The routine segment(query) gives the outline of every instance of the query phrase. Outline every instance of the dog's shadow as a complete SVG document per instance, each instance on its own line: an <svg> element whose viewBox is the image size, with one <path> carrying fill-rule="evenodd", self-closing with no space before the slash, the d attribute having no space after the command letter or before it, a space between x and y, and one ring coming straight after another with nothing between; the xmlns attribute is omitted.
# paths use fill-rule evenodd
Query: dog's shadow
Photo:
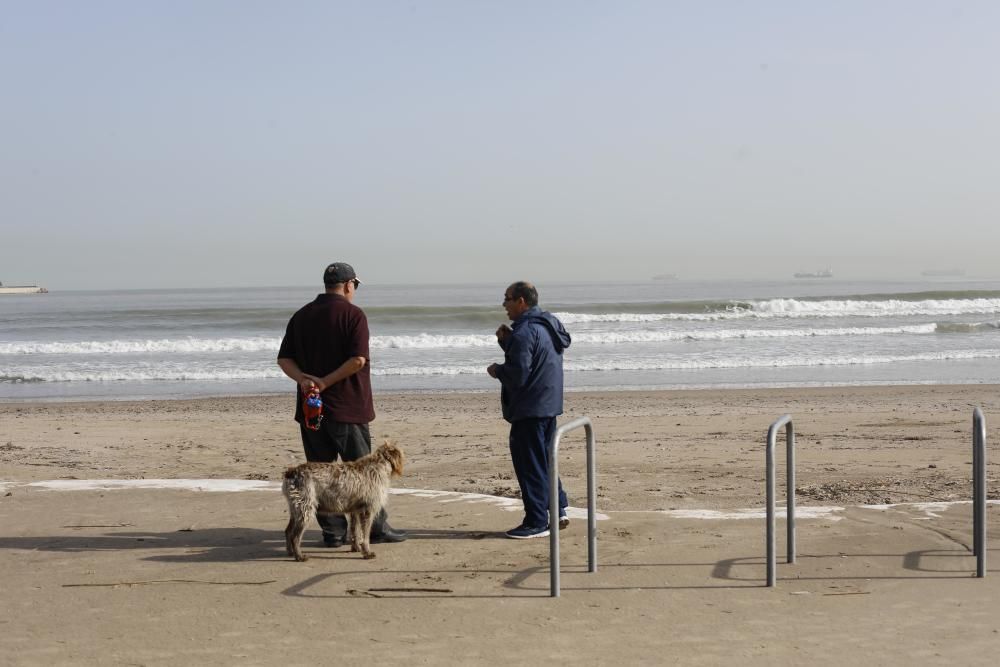
<svg viewBox="0 0 1000 667"><path fill-rule="evenodd" d="M145 559L166 562L233 562L286 559L284 536L282 531L241 528L207 528L167 532L127 531L98 534L71 533L63 535L20 537L0 537L0 550L17 549L30 551L71 553L142 550L153 552ZM164 553L183 549L186 553ZM319 532L316 531L314 541L319 542Z"/></svg>
<svg viewBox="0 0 1000 667"><path fill-rule="evenodd" d="M182 563L215 562L231 563L235 562L289 560L285 549L285 539L282 531L230 527L158 532L132 530L94 535L76 531L63 535L19 537L0 537L0 550L14 549L30 551L70 553L143 550L152 552L144 559L152 561ZM466 539L475 540L504 538L503 533L463 530L411 529L406 531L410 540L435 539ZM310 557L330 559L360 559L359 554L350 551L347 546L329 550L321 546L321 533L317 530L309 530L302 543ZM173 553L181 549L185 553Z"/></svg>

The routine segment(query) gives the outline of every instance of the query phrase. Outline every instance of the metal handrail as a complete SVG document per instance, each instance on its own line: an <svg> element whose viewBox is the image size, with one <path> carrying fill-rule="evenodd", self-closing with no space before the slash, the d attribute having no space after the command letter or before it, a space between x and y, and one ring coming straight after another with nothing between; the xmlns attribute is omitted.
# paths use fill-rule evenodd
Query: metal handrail
<svg viewBox="0 0 1000 667"><path fill-rule="evenodd" d="M786 456L787 478L786 522L787 526L787 563L794 563L796 556L795 533L795 469L794 446L794 430L791 414L786 414L771 424L767 436L766 456L767 538L767 587L774 587L776 578L775 537L775 474L774 451L777 432L783 425L786 429Z"/></svg>
<svg viewBox="0 0 1000 667"><path fill-rule="evenodd" d="M795 527L795 481L794 428L791 415L786 414L773 423L768 430L766 458L767 532L767 587L775 586L776 577L775 536L775 472L774 451L777 433L783 425L786 429L787 488L787 563L794 563L796 558ZM973 552L977 559L976 577L983 578L986 573L986 508L987 504L986 465L986 440L985 419L981 410L978 406L973 413Z"/></svg>
<svg viewBox="0 0 1000 667"><path fill-rule="evenodd" d="M558 474L558 449L563 434L581 427L585 428L587 441L588 547L588 572L597 572L596 543L596 479L595 442L591 420L587 417L581 417L559 427L556 431L549 446L548 461L550 504L549 510L550 526L550 597L560 597L560 558L558 520L559 513Z"/></svg>
<svg viewBox="0 0 1000 667"><path fill-rule="evenodd" d="M986 481L986 441L985 420L981 409L977 406L973 412L973 529L974 553L977 558L977 578L985 578L986 570L986 498L987 494Z"/></svg>

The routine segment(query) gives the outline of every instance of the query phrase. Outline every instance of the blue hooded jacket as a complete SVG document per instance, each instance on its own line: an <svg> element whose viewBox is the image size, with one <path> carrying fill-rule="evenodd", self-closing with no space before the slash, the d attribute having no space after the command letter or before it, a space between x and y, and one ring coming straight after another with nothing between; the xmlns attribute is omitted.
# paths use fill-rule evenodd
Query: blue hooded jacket
<svg viewBox="0 0 1000 667"><path fill-rule="evenodd" d="M563 413L563 350L569 347L572 339L562 324L556 317L534 306L520 316L512 325L513 332L501 346L506 354L504 363L496 367L496 375L502 386L501 399L503 418L509 422L527 418L554 417Z"/></svg>

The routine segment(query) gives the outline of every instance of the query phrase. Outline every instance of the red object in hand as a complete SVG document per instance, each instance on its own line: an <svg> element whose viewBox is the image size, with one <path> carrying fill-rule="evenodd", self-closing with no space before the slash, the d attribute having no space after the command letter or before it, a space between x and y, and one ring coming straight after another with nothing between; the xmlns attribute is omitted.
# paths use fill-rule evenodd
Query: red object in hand
<svg viewBox="0 0 1000 667"><path fill-rule="evenodd" d="M303 403L304 423L305 427L311 430L319 430L323 417L322 413L323 403L322 398L318 390L314 386L304 399Z"/></svg>

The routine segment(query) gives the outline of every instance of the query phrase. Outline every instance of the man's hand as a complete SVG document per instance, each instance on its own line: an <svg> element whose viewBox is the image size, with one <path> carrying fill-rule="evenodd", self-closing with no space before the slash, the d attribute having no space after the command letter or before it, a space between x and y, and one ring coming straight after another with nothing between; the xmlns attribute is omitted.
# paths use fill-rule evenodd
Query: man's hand
<svg viewBox="0 0 1000 667"><path fill-rule="evenodd" d="M493 363L487 368L487 372L491 377L496 378L497 378L496 369L498 365L499 364Z"/></svg>
<svg viewBox="0 0 1000 667"><path fill-rule="evenodd" d="M502 324L496 331L496 335L499 343L502 345L513 333L511 328L507 324Z"/></svg>
<svg viewBox="0 0 1000 667"><path fill-rule="evenodd" d="M299 383L300 387L305 394L307 394L315 388L317 391L321 392L326 388L320 378L307 374L303 373Z"/></svg>

